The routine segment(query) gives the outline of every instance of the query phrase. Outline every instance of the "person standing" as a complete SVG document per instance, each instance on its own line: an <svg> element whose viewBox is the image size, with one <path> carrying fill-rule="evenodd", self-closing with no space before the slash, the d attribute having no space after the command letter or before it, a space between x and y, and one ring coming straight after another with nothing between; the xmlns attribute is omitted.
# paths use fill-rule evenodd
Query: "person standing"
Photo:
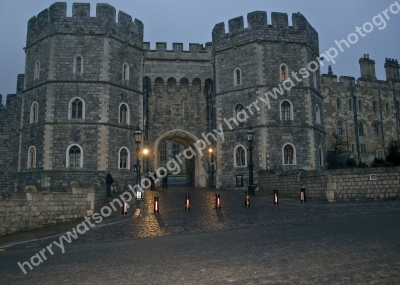
<svg viewBox="0 0 400 285"><path fill-rule="evenodd" d="M165 186L165 189L167 189L168 179L168 170L167 172L166 170L165 175L162 179L162 188L163 190Z"/></svg>
<svg viewBox="0 0 400 285"><path fill-rule="evenodd" d="M151 168L150 172L148 173L149 175L149 177L151 181L151 189L155 189L155 182L157 178L156 171L155 173L154 168Z"/></svg>
<svg viewBox="0 0 400 285"><path fill-rule="evenodd" d="M109 170L106 176L106 196L111 196L111 187L114 182L114 180Z"/></svg>

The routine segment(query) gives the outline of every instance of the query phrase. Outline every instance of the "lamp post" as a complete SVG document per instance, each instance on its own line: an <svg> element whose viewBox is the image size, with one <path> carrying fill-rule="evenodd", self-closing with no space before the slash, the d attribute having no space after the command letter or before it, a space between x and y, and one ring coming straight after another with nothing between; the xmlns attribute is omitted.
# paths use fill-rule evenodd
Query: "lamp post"
<svg viewBox="0 0 400 285"><path fill-rule="evenodd" d="M138 124L136 131L134 133L135 142L137 146L136 150L137 154L137 165L136 163L137 171L137 185L140 185L140 169L141 169L139 157L140 150L139 146L141 142L142 138L142 132Z"/></svg>
<svg viewBox="0 0 400 285"><path fill-rule="evenodd" d="M249 169L249 179L248 194L254 196L255 194L254 184L253 179L253 168L254 168L252 152L253 150L253 144L252 146L253 141L253 137L255 133L251 125L246 133L247 137L247 141L249 142L249 165L248 163Z"/></svg>
<svg viewBox="0 0 400 285"><path fill-rule="evenodd" d="M212 147L211 147L208 149L210 161L210 175L209 184L209 188L213 188L213 184L214 168L214 152Z"/></svg>

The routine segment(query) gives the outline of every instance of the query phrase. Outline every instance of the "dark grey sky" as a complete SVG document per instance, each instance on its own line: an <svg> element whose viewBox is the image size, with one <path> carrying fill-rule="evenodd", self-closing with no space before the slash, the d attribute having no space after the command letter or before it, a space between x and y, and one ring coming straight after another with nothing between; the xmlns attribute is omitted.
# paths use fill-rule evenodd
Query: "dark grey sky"
<svg viewBox="0 0 400 285"><path fill-rule="evenodd" d="M189 43L203 43L211 41L211 33L215 24L225 22L226 28L229 19L240 16L244 17L246 26L247 13L255 11L267 11L269 24L271 21L270 12L284 12L289 14L289 21L291 25L291 14L301 12L319 33L320 47L320 54L333 47L337 48L335 40L347 39L350 33L354 33L357 26L361 27L367 22L371 22L373 26L366 24L365 28L374 30L364 37L359 35L359 40L348 48L343 45L345 52L340 52L333 67L334 74L359 77L359 69L358 60L365 54L370 54L370 58L376 60L377 79L385 79L383 64L386 57L400 59L400 39L399 35L400 21L400 13L397 6L392 6L392 10L386 13L390 20L381 13L397 2L400 8L400 0L281 0L277 1L267 0L204 0L200 1L180 0L171 1L167 0L102 0L100 1L80 1L91 4L91 16L95 16L96 3L107 3L114 6L117 11L121 10L140 20L144 23L144 40L151 42L151 48L155 48L155 42L168 42L168 48L172 47L172 42L182 42L187 50ZM15 93L17 74L24 73L25 54L23 48L26 42L27 21L52 4L55 0L0 0L1 5L0 18L0 95ZM67 1L67 16L71 16L72 5L73 1ZM375 18L375 25L372 20L377 14L381 14L386 23L386 28L379 18ZM327 63L322 69L323 74L327 72Z"/></svg>

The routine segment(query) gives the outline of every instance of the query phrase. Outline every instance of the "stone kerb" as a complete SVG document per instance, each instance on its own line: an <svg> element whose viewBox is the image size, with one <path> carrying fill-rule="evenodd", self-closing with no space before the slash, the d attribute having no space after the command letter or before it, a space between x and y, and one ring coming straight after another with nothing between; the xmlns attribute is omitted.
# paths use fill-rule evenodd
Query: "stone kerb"
<svg viewBox="0 0 400 285"><path fill-rule="evenodd" d="M57 34L77 34L82 35L86 34L93 35L108 35L137 46L141 48L143 44L143 31L144 27L142 22L136 18L133 22L131 16L121 11L118 14L118 23L116 17L116 11L114 7L107 4L96 4L96 17L90 17L90 4L82 3L74 3L72 9L72 17L66 17L67 5L65 2L56 2L36 16L32 17L28 22L27 43L27 47L44 38L50 35Z"/></svg>
<svg viewBox="0 0 400 285"><path fill-rule="evenodd" d="M247 15L248 28L244 28L244 21L242 16L228 20L228 33L225 32L225 23L220 23L216 24L212 32L213 51L221 51L253 42L273 42L280 43L284 42L293 43L300 43L309 45L314 52L319 54L319 45L318 34L315 29L311 26L302 14L298 13L292 15L292 21L293 25L289 27L288 20L288 15L284 13L271 12L272 25L268 25L267 18L267 13L262 11L255 11Z"/></svg>

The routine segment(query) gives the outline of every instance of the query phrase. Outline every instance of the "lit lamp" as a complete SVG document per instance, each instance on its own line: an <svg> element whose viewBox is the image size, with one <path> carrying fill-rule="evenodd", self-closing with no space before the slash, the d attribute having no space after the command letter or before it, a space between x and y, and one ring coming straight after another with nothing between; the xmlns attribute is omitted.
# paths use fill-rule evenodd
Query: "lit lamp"
<svg viewBox="0 0 400 285"><path fill-rule="evenodd" d="M247 137L247 141L249 142L249 165L248 163L249 171L249 179L248 194L251 195L255 196L255 186L253 180L253 168L254 168L252 152L253 148L252 142L253 144L253 137L255 133L251 125L246 133Z"/></svg>
<svg viewBox="0 0 400 285"><path fill-rule="evenodd" d="M148 166L148 156L147 156L149 153L149 151L146 147L143 151L143 153L146 158L146 171L150 170L149 169Z"/></svg>
<svg viewBox="0 0 400 285"><path fill-rule="evenodd" d="M139 146L141 142L142 138L142 132L139 126L137 126L137 128L134 133L134 136L135 142L137 146L136 150L137 154L137 165L136 163L137 171L137 185L140 185L140 169L141 169L139 157L140 150Z"/></svg>
<svg viewBox="0 0 400 285"><path fill-rule="evenodd" d="M213 184L214 168L214 161L213 163L214 157L214 151L212 147L211 146L208 150L210 161L210 175L209 184L209 188L213 188Z"/></svg>

